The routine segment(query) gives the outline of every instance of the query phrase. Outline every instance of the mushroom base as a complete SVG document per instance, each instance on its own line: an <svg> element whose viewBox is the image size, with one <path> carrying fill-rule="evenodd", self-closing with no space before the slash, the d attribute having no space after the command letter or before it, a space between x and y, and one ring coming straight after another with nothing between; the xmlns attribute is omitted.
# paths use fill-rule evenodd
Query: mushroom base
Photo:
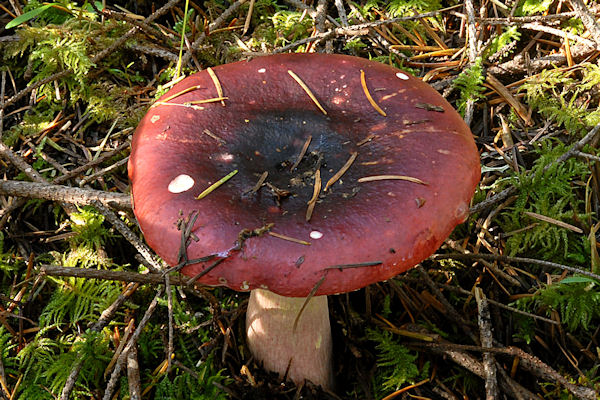
<svg viewBox="0 0 600 400"><path fill-rule="evenodd" d="M299 318L294 331L294 323L306 299L300 298L284 297L266 290L256 289L251 292L247 310L246 323L248 345L255 358L265 369L279 373L279 375L299 384L306 380L330 390L333 386L332 365L332 344L328 305L326 296L317 296L310 299Z"/></svg>

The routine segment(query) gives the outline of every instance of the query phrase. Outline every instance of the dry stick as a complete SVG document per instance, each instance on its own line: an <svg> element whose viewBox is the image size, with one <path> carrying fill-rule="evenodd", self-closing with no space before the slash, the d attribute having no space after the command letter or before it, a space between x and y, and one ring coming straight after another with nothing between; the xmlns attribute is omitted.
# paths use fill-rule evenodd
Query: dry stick
<svg viewBox="0 0 600 400"><path fill-rule="evenodd" d="M592 16L584 2L581 0L569 0L571 5L576 14L582 22L591 35L593 39L596 44L596 49L600 51L600 26L596 20L594 16Z"/></svg>
<svg viewBox="0 0 600 400"><path fill-rule="evenodd" d="M65 276L89 279L110 280L126 282L135 282L141 284L151 284L156 285L165 283L165 279L163 273L150 273L144 274L126 271L101 270L88 268L68 267L53 265L42 265L39 271L41 275L56 276ZM187 285L187 279L180 276L169 276L171 285L183 286Z"/></svg>
<svg viewBox="0 0 600 400"><path fill-rule="evenodd" d="M424 349L429 349L434 352L443 354L457 364L478 376L485 379L484 367L482 363L466 352L465 346L461 345L455 345L447 342L439 343L432 343L412 342L408 346ZM518 398L522 398L516 394L517 390L526 400L538 398L536 396L511 378L505 374L501 374L502 382L502 386L509 394L513 394ZM486 351L489 349L484 349L478 346L467 346L471 348L475 348L479 351Z"/></svg>
<svg viewBox="0 0 600 400"><path fill-rule="evenodd" d="M119 356L104 393L103 400L111 400L113 392L116 386L125 360L128 354L136 343L138 338L146 324L150 318L156 307L159 299L162 295L162 288L157 291L157 293L148 307L142 319L139 323L122 352Z"/></svg>
<svg viewBox="0 0 600 400"><path fill-rule="evenodd" d="M135 345L133 345L127 356L127 372L128 384L130 400L141 400L141 384L137 352Z"/></svg>
<svg viewBox="0 0 600 400"><path fill-rule="evenodd" d="M480 288L476 286L475 291L475 296L478 308L478 324L480 328L480 338L482 347L486 348L493 347L493 339L490 314L486 296ZM497 399L499 395L495 360L492 354L486 352L483 356L483 364L485 375L486 400L492 400Z"/></svg>
<svg viewBox="0 0 600 400"><path fill-rule="evenodd" d="M63 175L59 176L52 181L53 184L58 184L73 178L82 173L112 157L119 152L129 147L131 145L126 141L120 145L113 150L109 151L95 159L79 167L73 169Z"/></svg>
<svg viewBox="0 0 600 400"><path fill-rule="evenodd" d="M477 32L475 22L475 12L473 2L473 0L465 0L465 7L467 14L467 22L468 50L469 65L472 66L475 64L478 55L477 36ZM471 98L467 100L465 107L465 115L464 119L467 126L470 126L473 119L475 101Z"/></svg>
<svg viewBox="0 0 600 400"><path fill-rule="evenodd" d="M324 32L325 28L325 22L327 15L326 16L327 6L327 0L319 0L317 5L315 17L314 18L315 28L318 33Z"/></svg>
<svg viewBox="0 0 600 400"><path fill-rule="evenodd" d="M115 213L100 202L95 200L90 203L101 212L112 225L129 241L144 258L148 262L151 272L158 273L163 270L162 266L156 261L151 251L146 244L141 241L137 235L133 233Z"/></svg>
<svg viewBox="0 0 600 400"><path fill-rule="evenodd" d="M2 71L2 76L0 84L0 141L2 140L3 132L3 128L4 108L5 85L6 87L6 71Z"/></svg>
<svg viewBox="0 0 600 400"><path fill-rule="evenodd" d="M446 259L469 260L483 259L484 260L498 261L510 263L526 263L538 265L548 268L556 268L587 276L595 279L600 280L600 275L587 271L583 269L569 266L548 261L521 257L511 257L502 255L488 254L449 254L445 255L437 254L430 257L432 259Z"/></svg>
<svg viewBox="0 0 600 400"><path fill-rule="evenodd" d="M327 31L315 34L315 35L308 38L301 39L286 46L276 49L272 52L273 54L286 52L304 44L316 41L321 41L336 36L350 35L354 36L359 35L367 35L370 33L369 29L378 27L384 25L394 24L399 22L417 20L423 18L432 17L450 9L456 8L458 6L453 6L447 8L428 13L418 14L412 16L400 17L389 19L363 23L340 28L331 29ZM399 56L403 57L402 53L393 52ZM302 7L298 5L298 8L302 8L306 9L306 5ZM293 3L290 0L285 0L289 3Z"/></svg>
<svg viewBox="0 0 600 400"><path fill-rule="evenodd" d="M55 185L47 183L29 182L9 180L0 181L0 194L10 196L43 199L63 202L80 205L88 205L91 201L96 201L123 209L132 209L130 196L126 194L109 192L92 189L71 187L60 185Z"/></svg>
<svg viewBox="0 0 600 400"><path fill-rule="evenodd" d="M2 359L2 357L0 357L0 395L1 397L6 399L10 398L10 394L8 389L6 385L6 377L4 365Z"/></svg>
<svg viewBox="0 0 600 400"><path fill-rule="evenodd" d="M347 27L348 25L347 17L345 9L342 0L335 0L335 5L338 11L338 15L340 19L341 23L343 27Z"/></svg>
<svg viewBox="0 0 600 400"><path fill-rule="evenodd" d="M143 21L136 20L135 18L129 16L127 13L110 10L109 9L97 10L95 5L93 2L89 4L98 12L104 15L109 19L121 20L129 23L140 28L140 30L144 31L148 36L153 37L160 39L163 43L167 44L171 42L171 38L167 36L160 30L154 28L147 23Z"/></svg>
<svg viewBox="0 0 600 400"><path fill-rule="evenodd" d="M111 171L124 165L128 162L129 156L126 157L107 167L102 169L99 171L83 178L79 181L79 186L82 187L89 182L94 180L101 176L106 174Z"/></svg>
<svg viewBox="0 0 600 400"><path fill-rule="evenodd" d="M170 371L172 363L173 353L174 349L173 344L173 332L174 334L173 325L173 308L171 287L170 280L170 275L165 273L164 276L165 289L167 293L167 300L168 322L168 339L166 356L167 358L167 371Z"/></svg>
<svg viewBox="0 0 600 400"><path fill-rule="evenodd" d="M493 17L485 18L476 17L476 21L485 25L519 25L525 23L542 22L551 21L549 22L556 21L555 22L572 18L578 15L573 11L561 13L546 15L527 16L517 17L511 16L504 18L499 17L497 18Z"/></svg>
<svg viewBox="0 0 600 400"><path fill-rule="evenodd" d="M44 184L48 184L44 177L39 174L33 167L28 164L19 156L15 153L7 146L0 140L0 157L3 157L8 160L31 179L34 181ZM69 214L75 211L75 208L70 204L68 204L61 200L61 205L68 214ZM0 184L4 185L6 181L0 181ZM20 197L28 197L27 195ZM27 181L22 183L27 184ZM9 181L12 182L17 182L15 181Z"/></svg>
<svg viewBox="0 0 600 400"><path fill-rule="evenodd" d="M208 30L209 34L213 30L221 26L226 20L228 18L236 12L245 1L246 0L237 0L230 5L219 17L208 26ZM202 32L198 38L191 44L190 49L192 50L188 50L182 58L182 65L187 65L192 57L192 52L197 50L207 37L206 32Z"/></svg>
<svg viewBox="0 0 600 400"><path fill-rule="evenodd" d="M570 147L571 148L553 162L544 167L543 171L546 171L554 165L561 163L574 156L576 156L578 151L595 138L600 128L600 122L581 139ZM470 212L471 214L479 212L486 208L504 200L515 193L518 189L516 186L512 186L479 203L470 208ZM536 178L534 174L532 178Z"/></svg>
<svg viewBox="0 0 600 400"><path fill-rule="evenodd" d="M556 53L531 60L527 59L523 54L519 54L511 60L498 65L489 67L488 71L496 76L517 75L522 75L526 72L537 73L544 69L557 67L566 63L567 59L565 55L561 53ZM579 60L589 56L596 52L595 48L584 45L575 45L571 47L571 54L574 59Z"/></svg>
<svg viewBox="0 0 600 400"><path fill-rule="evenodd" d="M65 77L73 73L73 69L67 69L50 76L27 87L7 100L8 101L4 104L4 108L13 104L21 99L34 90L48 83ZM109 46L90 60L91 64L97 64L104 58L111 54L137 32L139 28L137 26L132 28ZM181 0L170 0L167 4L160 8L154 13L145 19L143 23L148 24L166 13L170 9Z"/></svg>
<svg viewBox="0 0 600 400"><path fill-rule="evenodd" d="M486 348L478 346L444 343L433 343L416 342L410 343L410 347L425 348L444 352L449 351L461 351L488 352L496 354L502 354L520 358L520 365L524 368L540 378L559 383L576 396L583 399L597 400L598 393L593 389L583 386L579 386L571 383L563 376L558 372L535 356L532 355L515 346Z"/></svg>
<svg viewBox="0 0 600 400"><path fill-rule="evenodd" d="M94 332L100 332L114 317L118 308L134 293L138 286L138 284L130 284L107 309L104 310L98 320L90 329ZM70 394L73 389L83 364L84 359L80 358L71 366L71 371L66 381L60 396L59 400L68 400Z"/></svg>
<svg viewBox="0 0 600 400"><path fill-rule="evenodd" d="M551 34L558 37L565 38L575 41L581 44L592 48L596 48L596 50L600 50L596 45L597 44L593 41L560 29L550 27L536 23L528 23L521 25L521 28L530 30L539 31Z"/></svg>

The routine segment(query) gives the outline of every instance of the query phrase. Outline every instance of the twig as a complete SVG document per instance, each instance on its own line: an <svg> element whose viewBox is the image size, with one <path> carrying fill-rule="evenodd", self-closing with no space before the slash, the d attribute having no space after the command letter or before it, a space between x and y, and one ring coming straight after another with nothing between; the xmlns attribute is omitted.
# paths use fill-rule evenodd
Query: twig
<svg viewBox="0 0 600 400"><path fill-rule="evenodd" d="M488 348L493 346L493 340L490 314L486 296L481 289L481 288L477 287L474 289L478 308L478 322L480 329L480 338L482 347ZM486 400L492 400L497 399L499 395L495 360L492 354L486 352L483 356L483 365L485 376Z"/></svg>
<svg viewBox="0 0 600 400"><path fill-rule="evenodd" d="M4 99L5 95L6 77L6 72L7 71L3 70L1 75L0 88L0 141L2 140L3 134L4 108L5 110Z"/></svg>
<svg viewBox="0 0 600 400"><path fill-rule="evenodd" d="M577 42L583 45L600 50L600 48L597 48L596 43L590 40L563 30L546 26L538 23L527 23L520 26L524 29L544 32L563 38L563 37Z"/></svg>
<svg viewBox="0 0 600 400"><path fill-rule="evenodd" d="M485 25L519 25L524 23L543 22L549 22L566 20L575 17L577 14L573 11L571 12L567 12L555 14L543 15L525 16L517 17L511 16L504 18L482 18L476 17L476 21ZM453 14L460 16L457 12Z"/></svg>
<svg viewBox="0 0 600 400"><path fill-rule="evenodd" d="M91 203L96 209L102 213L105 217L134 247L141 254L151 267L150 268L151 272L156 273L163 270L162 266L155 260L153 253L146 244L141 241L137 235L133 233L117 215L111 210L95 199Z"/></svg>
<svg viewBox="0 0 600 400"><path fill-rule="evenodd" d="M214 30L221 26L228 18L236 12L245 1L246 0L237 0L232 3L216 20L209 24L208 29L210 35L210 31ZM181 64L186 65L190 60L192 56L192 52L197 50L205 40L207 35L203 31L198 38L192 43L190 47L191 51L187 51L185 55L182 58Z"/></svg>
<svg viewBox="0 0 600 400"><path fill-rule="evenodd" d="M473 0L468 0L464 2L467 15L467 28L468 50L469 65L472 66L475 64L478 54L477 32L475 22L475 14ZM467 126L471 126L475 109L475 103L474 99L470 98L466 100L465 111L465 115L464 119Z"/></svg>
<svg viewBox="0 0 600 400"><path fill-rule="evenodd" d="M409 346L420 348L427 348L445 351L463 351L488 352L496 354L502 354L519 357L520 361L520 365L540 378L559 383L576 396L582 399L589 400L597 400L598 393L593 389L583 386L579 386L571 383L563 376L558 372L538 358L514 346L502 347L485 347L466 345L443 343L436 343L414 342Z"/></svg>
<svg viewBox="0 0 600 400"><path fill-rule="evenodd" d="M141 387L140 374L137 353L136 347L134 344L131 349L127 355L127 376L128 380L129 396L130 400L141 400Z"/></svg>
<svg viewBox="0 0 600 400"><path fill-rule="evenodd" d="M79 174L85 172L91 168L97 165L114 156L121 151L122 151L130 146L129 142L125 141L120 145L113 150L109 151L93 160L79 167L73 169L63 175L59 176L52 181L52 183L57 184L64 182L70 179L75 177Z"/></svg>
<svg viewBox="0 0 600 400"><path fill-rule="evenodd" d="M164 274L164 278L165 288L167 295L168 326L168 339L166 355L167 359L167 371L170 371L172 363L173 353L174 349L173 344L173 332L174 334L173 325L173 301L169 274Z"/></svg>
<svg viewBox="0 0 600 400"><path fill-rule="evenodd" d="M389 19L385 19L353 25L346 27L332 29L318 33L308 38L304 38L281 48L276 49L271 53L284 53L304 44L312 42L325 40L335 36L352 35L352 36L361 35L367 35L370 33L369 29L385 25L394 24L401 22L421 19L435 16L445 11L459 7L460 5L456 6L453 6L432 12L418 14L411 16L393 18ZM404 54L394 51L393 51L397 56L405 58Z"/></svg>
<svg viewBox="0 0 600 400"><path fill-rule="evenodd" d="M335 5L338 11L338 15L340 19L341 23L343 27L347 27L348 26L348 22L346 13L342 0L335 0Z"/></svg>
<svg viewBox="0 0 600 400"><path fill-rule="evenodd" d="M477 346L456 345L446 342L436 343L411 342L408 346L423 349L430 349L435 352L440 353L450 358L452 361L476 375L485 379L485 374L483 364L466 352L475 349L481 352L490 350L492 353L495 348L488 349ZM511 378L505 374L500 374L502 387L509 393L512 394L517 398L523 397L528 400L537 398L536 396Z"/></svg>
<svg viewBox="0 0 600 400"><path fill-rule="evenodd" d="M102 270L87 268L68 267L52 265L42 265L40 268L40 274L51 276L66 276L90 279L109 280L128 282L136 282L142 284L163 284L165 279L162 273L151 273L143 274L127 271ZM187 285L187 279L179 276L170 276L170 283L174 285L183 286Z"/></svg>
<svg viewBox="0 0 600 400"><path fill-rule="evenodd" d="M109 192L92 189L71 187L46 183L29 182L9 180L2 180L0 183L0 194L9 196L13 196L42 199L70 203L80 205L88 205L93 201L123 209L132 209L130 196L126 194Z"/></svg>
<svg viewBox="0 0 600 400"><path fill-rule="evenodd" d="M446 259L469 260L479 259L497 261L512 263L526 263L538 265L548 268L556 268L587 276L595 279L600 280L600 275L587 271L583 269L569 266L548 261L521 257L511 257L502 255L488 254L450 254L444 255L440 254L436 254L430 257L432 259Z"/></svg>
<svg viewBox="0 0 600 400"><path fill-rule="evenodd" d="M108 383L104 393L103 400L111 400L113 392L116 386L125 360L132 348L136 343L138 338L154 311L162 294L163 289L161 287L148 307L142 319L139 323L119 357Z"/></svg>
<svg viewBox="0 0 600 400"><path fill-rule="evenodd" d="M577 16L581 21L591 35L596 45L596 50L600 50L600 26L596 20L594 16L592 16L584 2L581 0L570 0L570 3Z"/></svg>
<svg viewBox="0 0 600 400"><path fill-rule="evenodd" d="M496 76L515 75L522 75L527 72L532 73L536 73L547 68L553 68L565 64L567 60L566 56L561 53L557 53L529 60L522 54L517 55L511 60L499 65L489 67L488 71ZM571 46L571 53L573 58L577 60L587 57L596 52L594 48L584 45L577 45Z"/></svg>
<svg viewBox="0 0 600 400"><path fill-rule="evenodd" d="M314 19L315 23L315 28L317 32L324 32L325 28L325 22L327 15L326 16L327 6L327 0L319 0L317 5L316 12Z"/></svg>
<svg viewBox="0 0 600 400"><path fill-rule="evenodd" d="M107 167L102 169L99 171L83 178L79 181L79 186L82 187L89 182L93 181L111 171L124 165L128 162L129 158L128 156Z"/></svg>
<svg viewBox="0 0 600 400"><path fill-rule="evenodd" d="M94 332L99 332L113 319L116 312L121 305L134 293L138 286L138 284L130 284L107 309L104 310L96 323L90 328ZM69 396L73 389L84 362L83 358L79 358L72 366L69 376L68 376L60 396L59 400L68 400Z"/></svg>

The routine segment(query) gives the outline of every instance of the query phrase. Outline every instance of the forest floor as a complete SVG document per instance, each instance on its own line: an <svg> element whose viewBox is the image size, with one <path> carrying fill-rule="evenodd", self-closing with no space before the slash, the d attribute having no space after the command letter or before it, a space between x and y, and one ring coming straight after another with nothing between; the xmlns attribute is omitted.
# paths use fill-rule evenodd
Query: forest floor
<svg viewBox="0 0 600 400"><path fill-rule="evenodd" d="M598 240L600 195L600 103L600 7L592 0L468 0L464 2L433 0L341 0L151 1L57 2L2 0L0 4L0 341L0 399L187 399L600 399L600 261ZM460 112L471 129L480 154L482 173L467 222L460 224L437 252L407 273L349 294L329 296L334 346L335 393L305 384L296 386L262 370L251 358L244 339L247 293L190 283L175 273L165 277L161 260L145 245L131 208L127 169L132 133L149 106L183 75L239 60L286 52L321 52L353 55L396 66L433 86Z"/></svg>

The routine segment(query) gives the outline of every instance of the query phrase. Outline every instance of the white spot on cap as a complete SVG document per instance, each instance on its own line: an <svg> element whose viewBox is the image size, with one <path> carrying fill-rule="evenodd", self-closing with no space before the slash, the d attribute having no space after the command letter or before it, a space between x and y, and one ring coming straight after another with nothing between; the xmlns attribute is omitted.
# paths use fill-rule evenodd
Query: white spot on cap
<svg viewBox="0 0 600 400"><path fill-rule="evenodd" d="M175 178L169 183L168 187L168 191L172 193L181 193L186 191L190 189L194 186L195 180L190 176L185 174L181 174Z"/></svg>
<svg viewBox="0 0 600 400"><path fill-rule="evenodd" d="M265 73L266 71L266 69L265 68L261 68L256 72L261 73Z"/></svg>
<svg viewBox="0 0 600 400"><path fill-rule="evenodd" d="M343 97L337 96L336 96L332 98L332 102L337 105L339 105L343 103L345 101Z"/></svg>
<svg viewBox="0 0 600 400"><path fill-rule="evenodd" d="M153 123L157 122L160 118L160 116L158 115L153 115L151 118L151 123Z"/></svg>
<svg viewBox="0 0 600 400"><path fill-rule="evenodd" d="M443 154L447 155L452 153L448 150L444 149L438 149L437 152Z"/></svg>
<svg viewBox="0 0 600 400"><path fill-rule="evenodd" d="M218 157L219 160L223 162L229 162L233 161L234 157L232 154L228 153L221 153Z"/></svg>
<svg viewBox="0 0 600 400"><path fill-rule="evenodd" d="M219 277L218 280L219 283L223 285L226 285L228 281L227 280L225 277Z"/></svg>
<svg viewBox="0 0 600 400"><path fill-rule="evenodd" d="M249 290L249 285L247 281L243 281L241 286L239 287L243 290Z"/></svg>
<svg viewBox="0 0 600 400"><path fill-rule="evenodd" d="M323 233L318 231L311 231L309 235L310 237L311 238L317 240L323 237Z"/></svg>
<svg viewBox="0 0 600 400"><path fill-rule="evenodd" d="M397 72L399 73L396 73L396 76L401 79L404 80L408 80L409 78L409 76L401 72Z"/></svg>

